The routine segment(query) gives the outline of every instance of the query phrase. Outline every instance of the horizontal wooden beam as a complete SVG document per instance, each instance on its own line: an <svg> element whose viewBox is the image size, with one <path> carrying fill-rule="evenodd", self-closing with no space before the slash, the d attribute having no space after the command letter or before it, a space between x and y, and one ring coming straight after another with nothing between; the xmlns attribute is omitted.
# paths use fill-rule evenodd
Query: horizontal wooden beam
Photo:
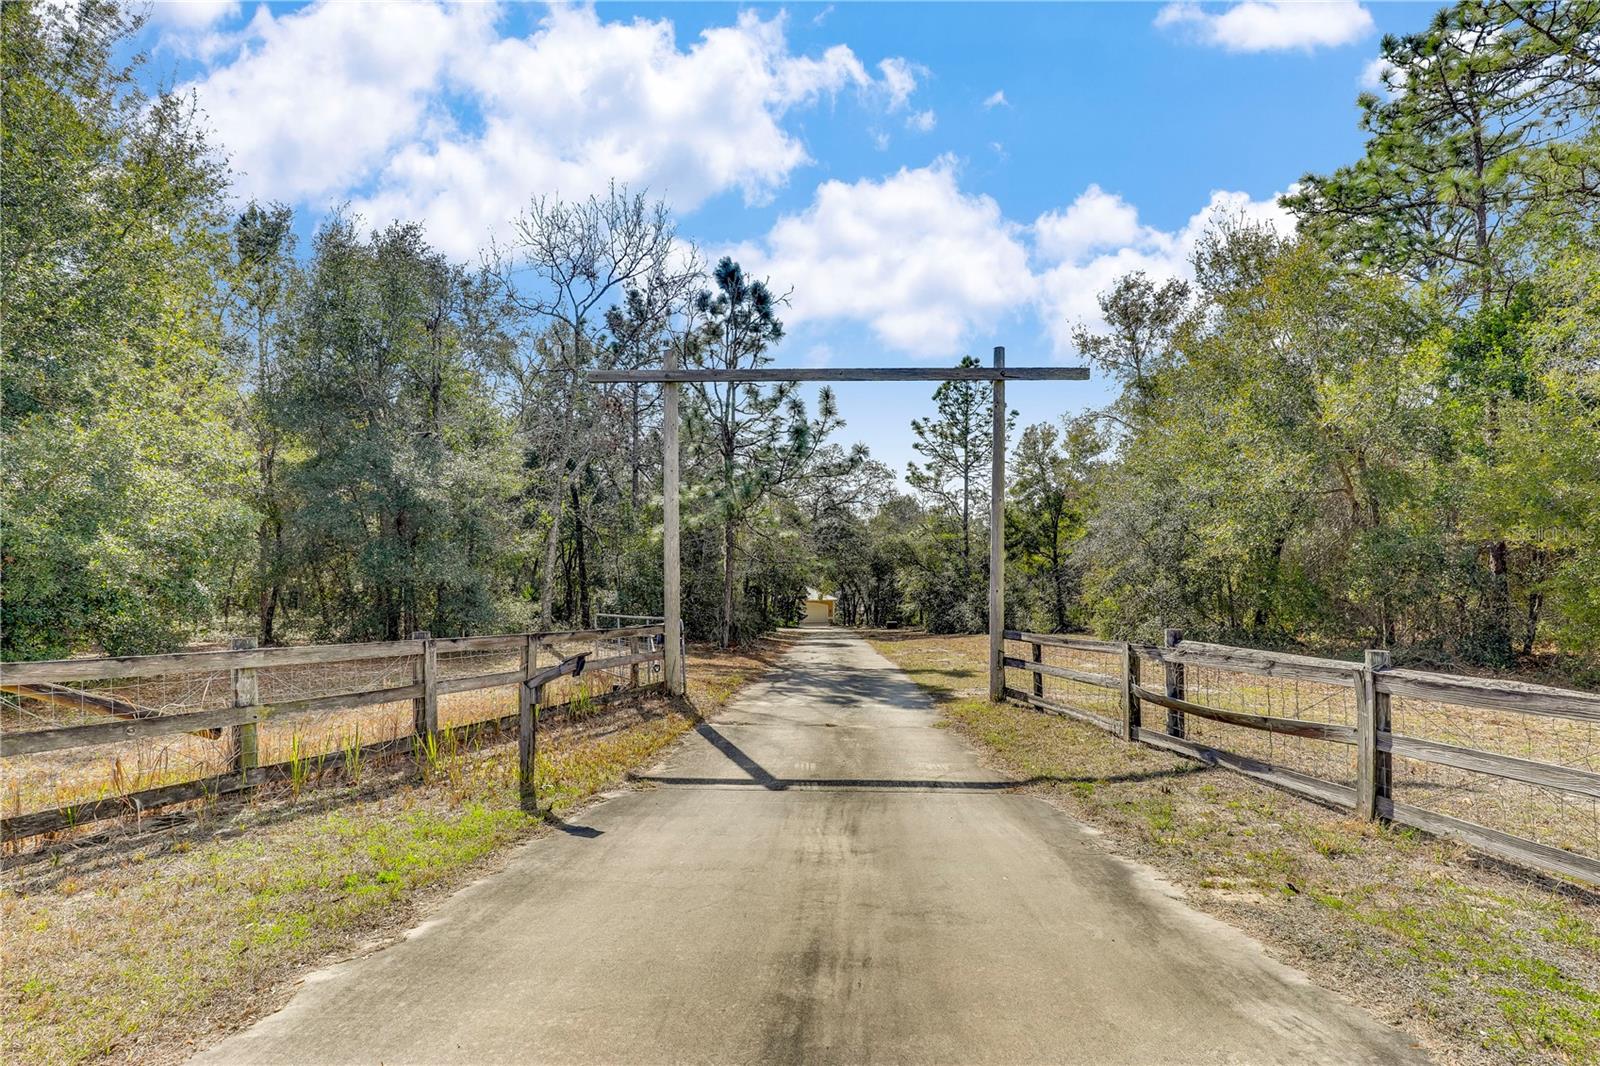
<svg viewBox="0 0 1600 1066"><path fill-rule="evenodd" d="M1057 715L1084 722L1117 736L1121 736L1123 731L1121 721L1083 709L1043 699L1021 690L1007 686L1003 691L1006 698Z"/></svg>
<svg viewBox="0 0 1600 1066"><path fill-rule="evenodd" d="M1600 885L1600 860L1558 848L1526 840L1507 833L1412 805L1379 798L1377 805L1379 815L1392 821L1456 840L1497 857L1591 884Z"/></svg>
<svg viewBox="0 0 1600 1066"><path fill-rule="evenodd" d="M1120 691L1122 687L1122 681L1100 673L1082 671L1050 664L1030 662L1013 657L1003 657L1003 664L1008 668L1022 670L1098 687Z"/></svg>
<svg viewBox="0 0 1600 1066"><path fill-rule="evenodd" d="M1270 716L1222 710L1166 695L1135 684L1131 686L1133 693L1141 700L1187 714L1241 727L1311 739L1354 745L1356 740L1354 727L1278 716Z"/></svg>
<svg viewBox="0 0 1600 1066"><path fill-rule="evenodd" d="M1184 640L1174 648L1166 649L1163 656L1166 661L1216 669L1269 676L1279 676L1354 688L1362 670L1363 664Z"/></svg>
<svg viewBox="0 0 1600 1066"><path fill-rule="evenodd" d="M830 367L786 368L765 368L744 369L709 369L691 368L667 370L658 368L631 370L593 371L586 376L594 384L709 383L835 382L848 381L1001 381L1088 380L1091 374L1088 367L962 367L834 368Z"/></svg>
<svg viewBox="0 0 1600 1066"><path fill-rule="evenodd" d="M1007 629L1004 633L1005 639L1028 643L1063 647L1103 654L1121 656L1123 643L1067 634L1041 634Z"/></svg>
<svg viewBox="0 0 1600 1066"><path fill-rule="evenodd" d="M1600 694L1545 686L1507 679L1447 675L1408 669L1386 669L1376 674L1375 683L1378 691L1407 698L1529 714L1568 718L1579 721L1600 722Z"/></svg>
<svg viewBox="0 0 1600 1066"><path fill-rule="evenodd" d="M1142 743L1196 759L1208 765L1229 770L1306 798L1338 808L1353 808L1355 804L1355 790L1348 786L1325 781L1279 766L1184 739L1171 736L1149 728L1138 728L1135 738Z"/></svg>
<svg viewBox="0 0 1600 1066"><path fill-rule="evenodd" d="M1376 737L1378 750L1432 764L1449 766L1600 799L1600 773L1550 763L1472 749L1409 736L1381 733Z"/></svg>
<svg viewBox="0 0 1600 1066"><path fill-rule="evenodd" d="M90 799L65 807L0 818L0 840L9 841L75 828L94 821L126 815L140 815L157 808L249 790L268 781L292 776L295 764L286 762L265 765L237 772L98 799ZM515 728L519 715L513 714L441 728L440 733L466 738L479 731ZM359 749L363 757L408 752L415 747L415 736L409 735L365 744ZM665 687L660 681L590 697L593 704L605 704L635 695L658 691ZM343 748L309 756L302 766L308 762L316 773L342 766L347 756ZM546 715L555 715L571 708L569 703L543 709Z"/></svg>

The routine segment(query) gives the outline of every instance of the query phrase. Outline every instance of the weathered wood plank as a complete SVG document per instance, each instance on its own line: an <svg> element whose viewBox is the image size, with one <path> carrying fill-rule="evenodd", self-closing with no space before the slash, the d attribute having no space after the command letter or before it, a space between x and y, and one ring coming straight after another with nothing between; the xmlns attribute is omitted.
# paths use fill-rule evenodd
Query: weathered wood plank
<svg viewBox="0 0 1600 1066"><path fill-rule="evenodd" d="M231 738L231 752L232 768L235 773L243 773L259 764L259 741L256 721L251 720L233 726ZM232 670L232 687L233 705L237 708L253 707L259 704L259 686L256 668L243 667ZM256 647L257 641L253 638L234 638L231 646L236 650L248 650Z"/></svg>
<svg viewBox="0 0 1600 1066"><path fill-rule="evenodd" d="M1268 676L1279 676L1355 688L1362 668L1361 664L1183 640L1176 647L1165 649L1163 657L1172 662Z"/></svg>
<svg viewBox="0 0 1600 1066"><path fill-rule="evenodd" d="M451 638L433 638L438 654L470 652L504 651L510 653L519 652L525 640L523 634L502 634Z"/></svg>
<svg viewBox="0 0 1600 1066"><path fill-rule="evenodd" d="M1088 367L1001 367L944 368L923 367L855 368L830 367L717 369L683 368L593 371L587 375L589 382L598 384L755 383L789 382L892 381L993 381L1089 380Z"/></svg>
<svg viewBox="0 0 1600 1066"><path fill-rule="evenodd" d="M1534 760L1525 759L1402 735L1379 733L1376 746L1382 751L1428 763L1448 766L1600 799L1600 773Z"/></svg>
<svg viewBox="0 0 1600 1066"><path fill-rule="evenodd" d="M1269 732L1345 744L1354 744L1357 740L1355 727L1283 717L1270 716L1222 710L1167 696L1149 689L1135 686L1136 695L1143 701L1154 703L1172 710L1228 724Z"/></svg>
<svg viewBox="0 0 1600 1066"><path fill-rule="evenodd" d="M649 635L662 635L666 629L662 623L652 625L605 629L554 631L537 631L527 634L546 644L573 641L581 641Z"/></svg>
<svg viewBox="0 0 1600 1066"><path fill-rule="evenodd" d="M1078 670L1040 662L1031 662L1013 657L1007 657L1003 660L1005 667L1023 670L1113 690L1121 690L1123 684L1119 679L1103 674Z"/></svg>
<svg viewBox="0 0 1600 1066"><path fill-rule="evenodd" d="M1185 739L1142 728L1136 739L1145 744L1194 758L1209 765L1233 771L1303 797L1338 808L1352 808L1355 803L1354 790L1347 786L1321 780L1288 769Z"/></svg>
<svg viewBox="0 0 1600 1066"><path fill-rule="evenodd" d="M1047 712L1087 723L1117 736L1122 735L1122 723L1114 719L1080 708L1074 707L1034 696L1022 690L1008 687L1005 691L1006 698Z"/></svg>
<svg viewBox="0 0 1600 1066"><path fill-rule="evenodd" d="M588 661L585 665L585 673L595 670L615 669L649 662L662 661L663 655L659 652L618 655L605 659Z"/></svg>
<svg viewBox="0 0 1600 1066"><path fill-rule="evenodd" d="M421 641L401 641L271 648L167 653L158 655L0 663L0 684L102 680L190 673L220 672L249 667L261 668L321 664L416 655L422 651Z"/></svg>
<svg viewBox="0 0 1600 1066"><path fill-rule="evenodd" d="M414 664L413 680L421 686L421 695L415 699L413 707L413 733L420 737L433 737L438 731L438 673L436 645L428 631L413 632L413 639L419 639L423 646L422 651Z"/></svg>
<svg viewBox="0 0 1600 1066"><path fill-rule="evenodd" d="M228 774L42 811L0 818L0 840L10 841L70 829L104 819L141 813L163 807L252 789L268 781L285 779L292 774L292 763L267 764L240 774ZM460 738L482 731L510 729L518 724L519 716L512 714L442 729ZM408 735L361 746L362 757L408 752L414 749L414 737ZM633 690L597 695L590 702L604 704L663 689L664 682L654 682ZM340 749L317 757L319 767L324 770L342 766L346 756ZM560 714L571 705L563 704L545 708L548 714Z"/></svg>
<svg viewBox="0 0 1600 1066"><path fill-rule="evenodd" d="M1119 654L1124 646L1121 642L1103 641L1098 639L1068 634L1044 634L1013 630L1006 630L1005 635L1006 639L1024 642L1063 647L1103 654Z"/></svg>
<svg viewBox="0 0 1600 1066"><path fill-rule="evenodd" d="M437 684L438 695L442 696L483 689L520 684L523 679L523 673L521 669L454 678L442 679Z"/></svg>
<svg viewBox="0 0 1600 1066"><path fill-rule="evenodd" d="M538 670L539 643L535 638L527 637L524 641L522 660L522 678L519 687L519 706L517 718L518 734L518 774L519 804L522 810L533 814L537 809L536 776L536 750L537 700L541 695L530 682Z"/></svg>
<svg viewBox="0 0 1600 1066"><path fill-rule="evenodd" d="M107 694L85 691L53 683L21 684L0 684L0 690L73 709L87 708L128 720L139 720L161 717L163 712L133 704ZM195 730L197 735L210 739L221 737L220 729Z"/></svg>
<svg viewBox="0 0 1600 1066"><path fill-rule="evenodd" d="M1582 721L1600 722L1600 694L1533 684L1505 679L1478 678L1405 669L1389 669L1382 672L1376 681L1379 691L1393 695L1482 708L1565 718Z"/></svg>
<svg viewBox="0 0 1600 1066"><path fill-rule="evenodd" d="M1164 647L1169 653L1163 658L1165 701L1155 701L1167 709L1166 735L1179 738L1186 736L1186 722L1181 705L1186 697L1186 668L1183 662L1177 660L1170 652L1182 642L1183 630L1169 627L1164 633Z"/></svg>
<svg viewBox="0 0 1600 1066"><path fill-rule="evenodd" d="M1600 886L1600 860L1530 841L1496 830L1418 807L1386 799L1379 802L1379 814L1389 820L1459 841L1489 854L1550 873Z"/></svg>
<svg viewBox="0 0 1600 1066"><path fill-rule="evenodd" d="M0 735L0 757L8 758L39 753L138 740L157 736L217 729L216 736L220 736L220 728L259 721L260 707L229 707L220 709L29 731L7 731Z"/></svg>
<svg viewBox="0 0 1600 1066"><path fill-rule="evenodd" d="M679 399L680 385L675 382L665 382L661 390L662 413L661 425L663 480L663 626L665 650L664 671L669 693L682 696L685 690L681 588ZM663 354L663 370L671 373L678 370L679 350L675 343L669 343Z"/></svg>

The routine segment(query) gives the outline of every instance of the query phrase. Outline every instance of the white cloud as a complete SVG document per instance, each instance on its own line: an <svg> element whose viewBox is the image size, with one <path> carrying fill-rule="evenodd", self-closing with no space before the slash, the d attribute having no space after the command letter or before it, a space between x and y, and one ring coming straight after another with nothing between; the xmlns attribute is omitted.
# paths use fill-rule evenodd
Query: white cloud
<svg viewBox="0 0 1600 1066"><path fill-rule="evenodd" d="M649 189L685 212L721 192L736 189L750 202L763 202L809 159L804 145L782 122L789 112L852 90L889 111L906 107L917 86L919 69L901 59L884 59L875 78L850 48L839 44L813 56L789 51L782 16L765 20L748 11L681 48L669 19L604 22L592 8L553 5L528 37L501 37L496 8L425 3L375 6L326 2L278 16L265 4L233 39L228 58L192 85L239 172L241 194L283 199L318 208L344 198L375 224L397 217L424 220L434 243L454 255L471 255L537 191L577 197L602 189L610 179Z"/></svg>
<svg viewBox="0 0 1600 1066"><path fill-rule="evenodd" d="M278 16L264 3L239 36L233 57L191 86L241 175L238 183L244 193L324 206L321 200L341 198L366 179L402 139L448 124L449 118L431 99L455 57L480 53L488 43L490 26L487 9L468 7L447 10L428 4L385 7L378 19L370 6L329 3Z"/></svg>
<svg viewBox="0 0 1600 1066"><path fill-rule="evenodd" d="M888 98L888 110L895 111L906 106L918 83L918 76L922 69L902 58L893 57L880 61L878 68L882 76L884 89Z"/></svg>
<svg viewBox="0 0 1600 1066"><path fill-rule="evenodd" d="M794 287L792 322L863 321L884 344L912 354L944 359L961 353L970 334L1031 301L1035 287L1019 227L1005 219L993 198L961 192L954 160L943 156L928 167L901 170L879 181L823 182L806 211L781 218L762 242L738 247L733 253L756 275L769 275L780 288Z"/></svg>
<svg viewBox="0 0 1600 1066"><path fill-rule="evenodd" d="M1089 252L1105 248L1138 244L1152 233L1138 223L1137 210L1118 195L1107 193L1097 184L1092 184L1065 210L1047 212L1034 222L1035 245L1042 256L1052 260L1077 260Z"/></svg>
<svg viewBox="0 0 1600 1066"><path fill-rule="evenodd" d="M930 109L914 113L907 118L906 123L907 127L918 132L931 132L935 127L937 119L934 111Z"/></svg>
<svg viewBox="0 0 1600 1066"><path fill-rule="evenodd" d="M1033 245L1043 268L1038 279L1038 307L1058 352L1071 352L1071 329L1082 322L1093 329L1102 323L1096 299L1120 276L1139 270L1157 280L1192 277L1191 258L1202 235L1218 218L1239 219L1269 225L1286 234L1294 229L1293 216L1279 205L1277 195L1257 202L1244 192L1214 191L1206 205L1175 231L1166 231L1140 223L1136 209L1120 197L1091 184L1067 209L1042 214L1033 225Z"/></svg>
<svg viewBox="0 0 1600 1066"><path fill-rule="evenodd" d="M1337 46L1351 43L1371 33L1375 25L1369 12L1356 0L1245 0L1217 13L1190 0L1180 0L1162 7L1155 20L1156 27L1187 27L1203 42L1237 52L1252 52Z"/></svg>
<svg viewBox="0 0 1600 1066"><path fill-rule="evenodd" d="M218 22L238 15L242 9L238 0L163 0L151 6L152 21L179 31L194 31L208 29Z"/></svg>
<svg viewBox="0 0 1600 1066"><path fill-rule="evenodd" d="M1009 102L1007 99L1003 90L997 90L984 99L982 106L986 109L991 109L998 106L1009 106Z"/></svg>

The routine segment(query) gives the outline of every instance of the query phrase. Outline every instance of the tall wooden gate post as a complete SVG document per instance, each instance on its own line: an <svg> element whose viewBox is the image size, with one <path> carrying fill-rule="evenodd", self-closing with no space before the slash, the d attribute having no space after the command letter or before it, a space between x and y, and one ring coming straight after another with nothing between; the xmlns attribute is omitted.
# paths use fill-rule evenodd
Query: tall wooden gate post
<svg viewBox="0 0 1600 1066"><path fill-rule="evenodd" d="M235 724L232 729L231 761L234 772L244 774L259 765L258 728L255 722ZM235 668L232 672L232 694L234 707L249 707L259 705L259 683L256 668ZM236 638L229 642L231 650L250 650L257 648L257 641L252 638Z"/></svg>
<svg viewBox="0 0 1600 1066"><path fill-rule="evenodd" d="M1368 649L1357 691L1357 807L1359 816L1368 820L1377 819L1380 800L1392 797L1392 754L1378 748L1378 735L1391 732L1390 695L1376 688L1376 673L1391 664L1390 651Z"/></svg>
<svg viewBox="0 0 1600 1066"><path fill-rule="evenodd" d="M682 650L679 485L679 383L665 380L662 385L663 506L663 569L664 671L667 691L674 696L684 694L684 668ZM678 353L670 344L664 356L664 370L671 371L678 368Z"/></svg>
<svg viewBox="0 0 1600 1066"><path fill-rule="evenodd" d="M523 683L519 687L518 779L520 805L523 810L531 813L537 811L536 775L538 703L542 700L542 693L526 683L537 669L539 642L532 635L525 637L522 655Z"/></svg>
<svg viewBox="0 0 1600 1066"><path fill-rule="evenodd" d="M1184 664L1168 661L1165 664L1165 693L1170 699L1186 699L1186 680ZM1167 714L1167 733L1179 739L1185 737L1185 717L1183 712L1168 708ZM1183 634L1181 629L1170 628L1165 630L1164 638L1164 647L1169 650L1177 647L1182 642Z"/></svg>
<svg viewBox="0 0 1600 1066"><path fill-rule="evenodd" d="M989 697L992 702L1002 701L1004 694L1004 530L1006 439L1006 405L1004 380L997 377L992 383L992 452L988 611L989 633ZM993 365L997 371L1005 367L1005 348L997 345L993 351Z"/></svg>

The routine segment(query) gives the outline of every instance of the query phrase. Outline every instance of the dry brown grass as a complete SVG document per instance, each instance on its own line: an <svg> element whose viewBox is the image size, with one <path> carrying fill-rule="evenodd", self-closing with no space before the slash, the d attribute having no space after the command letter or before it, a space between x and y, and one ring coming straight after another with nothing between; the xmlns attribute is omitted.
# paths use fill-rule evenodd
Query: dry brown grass
<svg viewBox="0 0 1600 1066"><path fill-rule="evenodd" d="M306 969L383 942L416 923L431 903L499 864L509 846L545 831L544 821L520 811L515 780L515 737L502 742L446 749L420 766L407 755L384 765L368 764L352 780L340 771L297 792L288 782L242 802L178 812L162 830L151 825L66 843L42 854L11 858L0 898L0 1013L6 1062L177 1062L210 1040L276 1007ZM732 654L691 647L687 706L650 696L552 725L541 734L540 797L546 808L559 815L619 782L766 670L782 647L771 642ZM491 716L500 703L466 712Z"/></svg>
<svg viewBox="0 0 1600 1066"><path fill-rule="evenodd" d="M1159 870L1183 889L1193 904L1251 932L1282 957L1414 1034L1443 1060L1457 1062L1523 1061L1589 1063L1600 1061L1600 897L1477 857L1462 847L1409 831L1374 826L1232 774L1121 740L1081 723L986 699L986 637L935 637L906 633L877 633L872 643L935 696L952 726L977 742L1007 771L1039 781L1030 787L1074 816L1103 830L1109 846ZM1081 660L1077 667L1107 673L1103 663Z"/></svg>

